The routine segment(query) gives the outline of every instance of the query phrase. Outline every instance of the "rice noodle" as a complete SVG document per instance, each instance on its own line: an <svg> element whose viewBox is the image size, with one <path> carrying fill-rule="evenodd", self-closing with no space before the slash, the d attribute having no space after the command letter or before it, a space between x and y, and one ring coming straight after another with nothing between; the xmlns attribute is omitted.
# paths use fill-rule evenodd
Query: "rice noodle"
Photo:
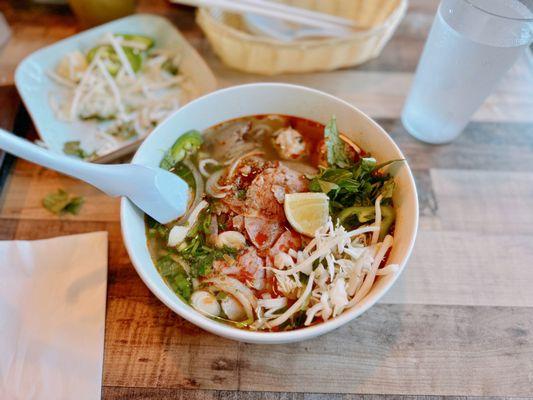
<svg viewBox="0 0 533 400"><path fill-rule="evenodd" d="M259 298L257 302L259 306L269 309L275 308L278 309L283 307L286 306L287 302L287 298L283 297L278 297L276 298L260 299Z"/></svg>
<svg viewBox="0 0 533 400"><path fill-rule="evenodd" d="M208 243L212 245L216 245L219 230L218 227L218 220L217 215L211 215L211 220L209 226L209 230L207 233L207 239Z"/></svg>
<svg viewBox="0 0 533 400"><path fill-rule="evenodd" d="M346 136L342 134L339 134L339 138L349 145L349 146L353 148L357 154L361 154L362 150L351 140Z"/></svg>
<svg viewBox="0 0 533 400"><path fill-rule="evenodd" d="M236 279L228 276L223 276L225 277L213 278L206 282L214 282L216 281L225 283L225 284L233 286L242 292L246 296L250 303L253 307L257 307L257 303L258 299L255 296L250 288L243 283Z"/></svg>
<svg viewBox="0 0 533 400"><path fill-rule="evenodd" d="M306 319L304 323L305 326L309 326L314 318L315 318L316 314L323 309L323 305L321 303L317 303L311 307L306 311Z"/></svg>
<svg viewBox="0 0 533 400"><path fill-rule="evenodd" d="M249 288L241 282L234 278L226 276L222 277L218 277L212 278L204 282L211 284L220 290L230 294L241 303L249 320L254 320L253 308L257 307L257 300Z"/></svg>
<svg viewBox="0 0 533 400"><path fill-rule="evenodd" d="M372 235L371 245L372 244L376 244L378 241L380 233L381 223L381 208L380 204L382 199L382 195L380 195L376 198L375 205L375 221L374 226L379 229L375 231L374 231Z"/></svg>
<svg viewBox="0 0 533 400"><path fill-rule="evenodd" d="M365 233L379 231L379 227L371 226L366 226L347 232L347 236L351 238L351 237L358 236Z"/></svg>
<svg viewBox="0 0 533 400"><path fill-rule="evenodd" d="M310 268L315 261L325 256L330 253L331 249L338 245L344 238L342 237L339 237L332 239L320 249L318 249L302 262L298 264L294 267L286 270L281 270L273 269L276 274L283 275L291 275L295 274L299 272L305 272L306 269Z"/></svg>
<svg viewBox="0 0 533 400"><path fill-rule="evenodd" d="M146 50L147 48L147 46L143 44L141 44L135 41L125 39L122 37L120 37L115 39L119 42L120 42L121 45L124 46L137 49L140 50Z"/></svg>
<svg viewBox="0 0 533 400"><path fill-rule="evenodd" d="M282 314L274 320L268 322L268 326L273 327L280 325L286 321L294 314L299 311L302 306L309 296L312 289L315 276L315 272L311 272L308 282L304 291L297 301Z"/></svg>
<svg viewBox="0 0 533 400"><path fill-rule="evenodd" d="M202 175L207 178L211 175L206 169L207 164L208 165L212 165L219 166L220 164L217 160L210 158L206 158L208 159L203 159L199 161L198 166L199 164L199 170Z"/></svg>
<svg viewBox="0 0 533 400"><path fill-rule="evenodd" d="M196 222L201 211L209 205L206 200L202 200L191 212L187 220L186 226L193 227Z"/></svg>
<svg viewBox="0 0 533 400"><path fill-rule="evenodd" d="M229 161L229 163L230 163L238 157L242 156L242 155L254 150L257 151L258 149L258 144L256 143L244 142L244 143L238 146L233 147L230 149L228 151L225 155L225 159Z"/></svg>
<svg viewBox="0 0 533 400"><path fill-rule="evenodd" d="M74 92L73 99L72 99L69 111L70 120L74 120L76 116L77 112L77 107L81 97L86 84L89 79L90 79L92 71L96 65L96 63L99 59L99 55L97 54L92 61L88 66L80 82L76 88Z"/></svg>
<svg viewBox="0 0 533 400"><path fill-rule="evenodd" d="M322 244L321 248L317 249L313 253L309 254L308 258L299 263L292 268L285 270L272 269L277 274L284 275L288 275L295 274L299 272L304 272L307 268L311 267L314 262L330 253L333 248L346 240L346 237L350 237L352 236L374 231L378 228L374 227L365 227L349 232L344 235L333 238ZM316 246L316 241L311 243L305 248L307 249L313 243L313 246Z"/></svg>
<svg viewBox="0 0 533 400"><path fill-rule="evenodd" d="M376 271L376 275L379 276L391 274L398 272L399 268L399 265L397 264L390 264L385 267L381 268L380 268Z"/></svg>
<svg viewBox="0 0 533 400"><path fill-rule="evenodd" d="M168 235L168 246L175 246L183 242L186 237L188 233L196 223L201 212L205 208L209 205L204 199L192 210L186 222L182 225L179 223L173 226L170 231Z"/></svg>
<svg viewBox="0 0 533 400"><path fill-rule="evenodd" d="M351 308L366 296L370 290L374 282L377 270L379 267L386 253L393 243L393 239L391 235L387 235L381 245L375 258L371 269L365 278L361 287L356 291L355 295L348 304L347 308Z"/></svg>
<svg viewBox="0 0 533 400"><path fill-rule="evenodd" d="M251 129L249 133L249 136L253 138L254 140L261 139L266 135L270 134L273 132L273 128L270 126L266 124L262 123L258 124L255 124Z"/></svg>
<svg viewBox="0 0 533 400"><path fill-rule="evenodd" d="M136 75L135 74L129 61L127 57L122 49L122 46L118 43L113 34L109 33L107 33L106 38L114 49L120 60L122 65L124 68L126 72L130 77L134 77Z"/></svg>
<svg viewBox="0 0 533 400"><path fill-rule="evenodd" d="M195 181L195 191L194 198L191 205L186 212L178 221L179 222L186 221L189 217L191 211L197 207L201 200L203 196L205 188L204 187L203 179L198 171L194 165L188 159L184 159L183 163L191 172Z"/></svg>
<svg viewBox="0 0 533 400"><path fill-rule="evenodd" d="M68 87L73 89L76 88L76 84L69 80L60 76L60 75L50 70L46 70L46 74L55 81L60 84Z"/></svg>
<svg viewBox="0 0 533 400"><path fill-rule="evenodd" d="M95 62L106 81L113 94L116 104L120 114L124 114L124 106L121 97L120 92L116 84L101 60L99 59Z"/></svg>
<svg viewBox="0 0 533 400"><path fill-rule="evenodd" d="M231 179L235 173L235 171L240 162L249 157L256 155L263 155L264 153L263 151L257 150L253 150L239 157L234 161L229 169L227 179Z"/></svg>
<svg viewBox="0 0 533 400"><path fill-rule="evenodd" d="M225 172L225 170L219 170L209 176L207 180L205 189L207 194L215 198L223 198L228 194L225 192L233 187L230 185L221 186L217 183Z"/></svg>

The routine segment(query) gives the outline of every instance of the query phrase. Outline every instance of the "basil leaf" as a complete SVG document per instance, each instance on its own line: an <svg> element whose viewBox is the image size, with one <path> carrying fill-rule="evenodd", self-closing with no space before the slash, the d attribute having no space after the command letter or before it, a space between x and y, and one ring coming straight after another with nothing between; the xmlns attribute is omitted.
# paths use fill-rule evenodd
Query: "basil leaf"
<svg viewBox="0 0 533 400"><path fill-rule="evenodd" d="M196 188L196 182L193 175L192 171L184 164L180 162L180 163L175 164L174 167L173 173L177 175L185 181L190 188L194 191Z"/></svg>
<svg viewBox="0 0 533 400"><path fill-rule="evenodd" d="M334 183L322 180L318 180L318 183L322 192L327 194L331 192L331 191L338 190L340 186Z"/></svg>
<svg viewBox="0 0 533 400"><path fill-rule="evenodd" d="M352 178L353 175L351 171L346 169L335 168L332 168L324 170L320 178L323 180L326 180L330 182L337 183L338 183L346 179Z"/></svg>
<svg viewBox="0 0 533 400"><path fill-rule="evenodd" d="M395 163L400 162L407 161L404 159L394 159L396 160L392 160L376 165L374 169L376 170L376 171L381 169L385 167Z"/></svg>
<svg viewBox="0 0 533 400"><path fill-rule="evenodd" d="M350 159L346 151L346 146L344 142L340 139L335 117L333 116L328 123L325 128L324 133L327 151L327 161L329 166L337 166L342 168L346 168L350 167L351 163Z"/></svg>
<svg viewBox="0 0 533 400"><path fill-rule="evenodd" d="M371 157L367 157L365 158L361 158L353 175L356 178L362 177L369 174L375 170L376 168L377 163L375 159Z"/></svg>

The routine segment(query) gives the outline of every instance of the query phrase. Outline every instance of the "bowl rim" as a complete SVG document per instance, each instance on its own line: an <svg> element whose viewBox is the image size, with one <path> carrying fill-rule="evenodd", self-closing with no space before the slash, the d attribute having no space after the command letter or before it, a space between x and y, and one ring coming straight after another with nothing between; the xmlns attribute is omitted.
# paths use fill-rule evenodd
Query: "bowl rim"
<svg viewBox="0 0 533 400"><path fill-rule="evenodd" d="M127 210L135 207L125 196L121 200L120 218L122 234L125 246L135 269L145 284L155 296L173 311L188 321L211 333L227 338L249 343L272 344L286 343L306 340L330 332L354 319L362 314L379 301L397 280L405 268L413 249L418 230L419 214L419 208L417 191L413 175L407 161L405 161L408 182L411 189L410 194L414 205L412 220L413 229L410 234L409 243L399 267L399 271L384 285L380 289L379 293L372 291L364 298L368 300L359 308L355 307L342 313L338 316L327 321L307 327L289 331L277 332L271 332L253 331L236 328L213 320L204 316L184 302L176 294L172 300L166 297L144 271L145 268L138 255L141 250L132 246L133 241L127 228L128 224ZM353 105L335 96L318 90L303 86L276 82L263 82L234 86L222 89L197 98L173 113L162 122L160 126L179 112L186 112L188 107L192 107L198 102L202 102L206 98L224 93L252 87L290 88L306 92L310 95L326 96L331 101L342 103L350 108L382 134L387 143L405 159L402 152L384 129L370 117ZM131 162L135 163L146 144L144 141L135 154ZM189 307L182 310L174 306L176 299ZM157 134L157 127L150 135ZM151 267L155 268L152 262Z"/></svg>
<svg viewBox="0 0 533 400"><path fill-rule="evenodd" d="M354 31L354 33L343 37L334 37L326 39L305 39L292 42L287 42L264 36L254 35L231 26L224 22L219 20L214 16L211 8L207 7L200 7L197 12L197 18L200 16L206 18L210 24L241 40L258 44L267 44L290 48L303 47L320 47L326 45L328 46L337 43L341 43L353 40L358 40L381 34L392 26L397 25L405 15L408 5L408 0L398 0L398 5L381 23L369 29L360 31ZM222 14L230 12L221 11Z"/></svg>

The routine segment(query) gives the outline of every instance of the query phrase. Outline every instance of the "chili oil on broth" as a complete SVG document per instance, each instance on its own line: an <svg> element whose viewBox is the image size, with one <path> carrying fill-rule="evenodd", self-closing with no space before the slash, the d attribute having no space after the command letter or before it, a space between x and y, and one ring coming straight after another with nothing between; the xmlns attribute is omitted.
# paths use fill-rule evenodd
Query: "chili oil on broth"
<svg viewBox="0 0 533 400"><path fill-rule="evenodd" d="M318 158L313 158L312 155L317 153L324 139L324 125L320 123L302 118L287 115L269 114L237 118L222 122L203 131L204 138L215 138L218 136L223 136L228 132L235 132L249 125L251 126L250 133L246 135L249 139L258 137L258 133L264 139L259 141L260 148L264 153L263 157L268 160L289 161L291 160L281 160L270 140L269 134L273 133L283 128L292 128L298 131L304 138L306 142L309 156L305 157L298 161L314 167L318 167ZM211 146L203 146L202 150L219 160L227 158L228 152L224 151L229 149L229 154L232 154L231 142L231 138L223 138L213 141L224 150L209 148ZM265 132L261 135L261 131Z"/></svg>

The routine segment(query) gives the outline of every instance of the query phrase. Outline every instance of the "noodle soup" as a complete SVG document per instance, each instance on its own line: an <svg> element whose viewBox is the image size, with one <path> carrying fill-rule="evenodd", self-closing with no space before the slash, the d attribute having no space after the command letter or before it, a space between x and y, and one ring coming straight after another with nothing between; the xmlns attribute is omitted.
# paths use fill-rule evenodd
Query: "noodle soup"
<svg viewBox="0 0 533 400"><path fill-rule="evenodd" d="M325 125L305 119L280 115L257 115L224 122L202 132L190 131L181 136L163 158L160 166L175 173L188 182L191 193L188 213L172 224L162 225L146 216L148 246L155 265L169 287L181 298L202 314L219 321L240 328L261 331L280 331L301 328L334 318L357 304L369 293L377 276L396 273L398 266L387 264L387 257L393 244L392 236L395 214L392 199L394 181L387 171L388 165L399 160L379 163L356 144L337 131L335 117Z"/></svg>

